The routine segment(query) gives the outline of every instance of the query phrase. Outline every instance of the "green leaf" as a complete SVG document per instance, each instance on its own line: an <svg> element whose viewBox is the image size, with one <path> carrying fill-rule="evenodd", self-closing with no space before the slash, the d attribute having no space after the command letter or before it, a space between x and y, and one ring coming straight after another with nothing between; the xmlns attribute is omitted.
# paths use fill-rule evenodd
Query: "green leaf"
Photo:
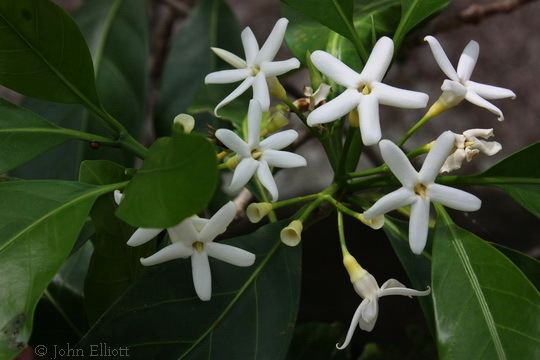
<svg viewBox="0 0 540 360"><path fill-rule="evenodd" d="M480 178L484 177L489 178L494 178L498 177L529 179L531 183L535 182L538 184L517 184L497 185L506 192L517 202L536 216L540 218L540 168L537 161L540 157L540 141L523 149L515 153L504 159L483 173L475 177Z"/></svg>
<svg viewBox="0 0 540 360"><path fill-rule="evenodd" d="M50 181L8 181L0 183L0 267L0 273L10 275L0 277L0 332L0 359L10 359L24 347L31 333L34 309L43 292L70 252L94 201L99 196L112 190L111 186L99 187L72 182Z"/></svg>
<svg viewBox="0 0 540 360"><path fill-rule="evenodd" d="M224 241L229 244L257 254L255 265L246 268L238 267L211 259L213 290L212 301L200 302L194 291L189 260L175 260L149 269L96 324L77 346L85 348L97 342L105 342L111 346L129 346L130 359L200 359L204 358L243 359L281 359L285 357L294 326L299 300L301 260L301 249L287 247L281 244L278 234L286 222L282 222L264 226L252 234ZM142 323L145 329L134 332Z"/></svg>
<svg viewBox="0 0 540 360"><path fill-rule="evenodd" d="M96 201L90 213L95 229L95 235L91 238L94 248L84 285L85 307L89 322L94 323L109 307L138 277L143 271L139 259L146 256L155 251L155 244L151 242L136 248L125 245L134 229L116 217L114 213L117 207L111 194L106 194ZM96 160L94 161L85 161L81 164L80 181L86 183L97 185L102 185L118 183L129 179L123 166L104 160Z"/></svg>
<svg viewBox="0 0 540 360"><path fill-rule="evenodd" d="M534 359L540 357L540 294L518 268L503 255L488 243L454 224L443 209L439 214L439 220L434 238L432 275L433 283L433 299L438 338L439 355L441 359Z"/></svg>
<svg viewBox="0 0 540 360"><path fill-rule="evenodd" d="M121 219L134 226L152 228L165 228L176 225L184 219L197 213L204 209L212 197L217 181L217 165L216 154L213 146L205 137L195 134L160 138L150 148L144 164L126 188L123 200L116 213Z"/></svg>
<svg viewBox="0 0 540 360"><path fill-rule="evenodd" d="M47 0L20 0L16 1L3 1L0 5L0 43L2 47L0 54L0 60L2 67L0 74L0 84L26 95L52 101L70 103L79 103L99 107L99 101L95 86L92 62L88 48L80 31L70 16L63 10L52 2Z"/></svg>
<svg viewBox="0 0 540 360"><path fill-rule="evenodd" d="M287 357L288 360L344 360L352 358L347 350L341 351L336 348L336 344L346 331L344 324L334 323L330 324L324 323L306 323L296 327L289 351Z"/></svg>
<svg viewBox="0 0 540 360"><path fill-rule="evenodd" d="M227 4L222 0L201 0L199 4L190 14L184 25L172 39L171 48L164 67L160 89L160 93L156 110L156 126L158 134L165 135L170 133L170 126L174 117L180 113L185 112L196 98L199 105L189 112L194 113L211 109L212 113L217 102L210 102L215 98L219 99L218 102L227 95L230 90L227 86L215 85L211 88L220 88L209 95L205 91L204 79L207 74L218 69L217 58L210 48L215 46L241 55L240 33L236 19Z"/></svg>
<svg viewBox="0 0 540 360"><path fill-rule="evenodd" d="M536 259L525 254L515 250L495 243L491 244L501 252L519 268L535 286L538 289L540 289L540 262Z"/></svg>
<svg viewBox="0 0 540 360"><path fill-rule="evenodd" d="M394 39L395 47L399 48L403 40L408 33L418 25L433 15L441 11L447 7L452 0L401 0L402 8L402 13L400 22L393 39Z"/></svg>

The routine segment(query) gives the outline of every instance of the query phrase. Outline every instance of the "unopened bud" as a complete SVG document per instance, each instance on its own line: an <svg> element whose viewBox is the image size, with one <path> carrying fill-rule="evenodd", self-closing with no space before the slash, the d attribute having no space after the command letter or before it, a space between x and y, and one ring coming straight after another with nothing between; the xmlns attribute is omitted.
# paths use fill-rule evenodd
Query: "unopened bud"
<svg viewBox="0 0 540 360"><path fill-rule="evenodd" d="M184 133L188 134L191 133L194 128L195 124L195 120L194 119L191 115L185 114L179 114L174 118L173 123L173 131L179 132L180 133Z"/></svg>
<svg viewBox="0 0 540 360"><path fill-rule="evenodd" d="M285 90L277 78L277 77L274 76L272 77L267 78L268 87L269 89L269 93L276 98L282 100L288 100L287 95Z"/></svg>
<svg viewBox="0 0 540 360"><path fill-rule="evenodd" d="M271 116L267 125L266 129L268 133L271 133L279 130L287 125L288 125L289 121L288 119L283 112L279 111L280 112L277 112Z"/></svg>
<svg viewBox="0 0 540 360"><path fill-rule="evenodd" d="M246 214L250 222L255 223L257 223L265 217L272 209L272 204L270 203L265 202L261 203L253 203L248 206L246 212Z"/></svg>
<svg viewBox="0 0 540 360"><path fill-rule="evenodd" d="M360 125L360 121L359 114L357 110L358 109L354 109L350 112L349 112L348 117L349 125L352 127L356 127L357 129Z"/></svg>
<svg viewBox="0 0 540 360"><path fill-rule="evenodd" d="M296 246L300 243L301 239L301 235L303 228L303 223L299 220L294 220L286 227L281 231L280 236L282 242L287 245L292 247Z"/></svg>
<svg viewBox="0 0 540 360"><path fill-rule="evenodd" d="M230 170L231 170L235 169L238 164L240 160L239 156L237 155L235 155L231 157L223 164Z"/></svg>

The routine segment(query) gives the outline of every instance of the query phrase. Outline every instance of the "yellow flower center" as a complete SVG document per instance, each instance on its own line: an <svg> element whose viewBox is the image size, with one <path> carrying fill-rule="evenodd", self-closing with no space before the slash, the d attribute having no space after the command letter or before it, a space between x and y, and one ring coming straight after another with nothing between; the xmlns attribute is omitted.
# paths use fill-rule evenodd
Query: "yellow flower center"
<svg viewBox="0 0 540 360"><path fill-rule="evenodd" d="M251 151L251 156L252 154L253 159L258 160L262 156L262 152L259 150L255 149Z"/></svg>
<svg viewBox="0 0 540 360"><path fill-rule="evenodd" d="M252 76L256 76L260 71L260 67L259 65L255 65L251 67L252 75Z"/></svg>
<svg viewBox="0 0 540 360"><path fill-rule="evenodd" d="M426 196L427 187L422 183L419 183L414 186L414 191L415 193L423 198L427 197Z"/></svg>
<svg viewBox="0 0 540 360"><path fill-rule="evenodd" d="M372 89L366 84L361 84L357 91L361 92L364 95L368 95L370 94Z"/></svg>
<svg viewBox="0 0 540 360"><path fill-rule="evenodd" d="M195 241L192 245L194 249L198 252L202 252L204 249L204 243L203 243L199 241Z"/></svg>

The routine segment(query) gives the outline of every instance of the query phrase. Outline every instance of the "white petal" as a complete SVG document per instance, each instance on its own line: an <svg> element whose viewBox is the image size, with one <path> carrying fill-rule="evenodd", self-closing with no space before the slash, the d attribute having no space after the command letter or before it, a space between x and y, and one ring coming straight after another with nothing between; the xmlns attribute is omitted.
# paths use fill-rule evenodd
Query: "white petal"
<svg viewBox="0 0 540 360"><path fill-rule="evenodd" d="M232 131L228 129L218 129L215 133L216 138L228 148L238 154L244 157L250 157L250 151L249 147L237 134Z"/></svg>
<svg viewBox="0 0 540 360"><path fill-rule="evenodd" d="M392 172L404 186L412 188L416 183L418 179L418 174L407 157L399 147L392 142L385 139L379 143L381 154L385 162L389 167Z"/></svg>
<svg viewBox="0 0 540 360"><path fill-rule="evenodd" d="M211 47L211 49L216 55L229 64L234 67L239 69L241 68L245 68L247 65L246 61L245 61L236 55L226 50L214 47Z"/></svg>
<svg viewBox="0 0 540 360"><path fill-rule="evenodd" d="M260 147L263 151L268 149L279 150L285 148L294 142L298 137L298 132L294 130L287 130L272 135L260 142Z"/></svg>
<svg viewBox="0 0 540 360"><path fill-rule="evenodd" d="M394 87L381 83L374 83L372 86L372 91L378 98L380 104L407 109L412 109L423 108L427 105L429 98L427 94L420 92L405 90Z"/></svg>
<svg viewBox="0 0 540 360"><path fill-rule="evenodd" d="M355 89L348 89L335 98L314 110L308 115L307 122L309 126L313 126L319 124L331 122L343 116L359 105L361 97L361 94Z"/></svg>
<svg viewBox="0 0 540 360"><path fill-rule="evenodd" d="M216 117L219 117L218 112L218 110L238 97L244 93L247 89L253 85L255 78L251 76L247 78L236 88L226 97L217 105L214 111Z"/></svg>
<svg viewBox="0 0 540 360"><path fill-rule="evenodd" d="M205 245L206 250L208 255L222 261L232 264L232 265L245 267L253 265L256 257L254 254L242 249L232 246L224 244L211 242Z"/></svg>
<svg viewBox="0 0 540 360"><path fill-rule="evenodd" d="M493 99L497 99L510 98L515 99L516 95L512 90L500 87L478 83L473 81L468 81L465 85L472 90L477 94L483 98L491 100Z"/></svg>
<svg viewBox="0 0 540 360"><path fill-rule="evenodd" d="M470 129L463 132L463 136L466 138L479 137L484 139L488 139L494 136L493 128L487 129L482 129L476 128L478 129Z"/></svg>
<svg viewBox="0 0 540 360"><path fill-rule="evenodd" d="M268 165L265 161L261 161L259 166L257 170L257 177L263 186L270 194L273 201L277 201L278 197L278 191L277 186Z"/></svg>
<svg viewBox="0 0 540 360"><path fill-rule="evenodd" d="M363 214L365 218L369 220L386 213L391 211L411 204L417 198L413 191L405 188L400 188L382 197L366 211Z"/></svg>
<svg viewBox="0 0 540 360"><path fill-rule="evenodd" d="M426 157L419 173L419 180L424 183L432 183L439 173L444 163L445 162L454 146L455 140L455 135L450 131L446 131L440 135Z"/></svg>
<svg viewBox="0 0 540 360"><path fill-rule="evenodd" d="M195 290L199 298L203 301L207 301L211 299L212 286L211 283L211 274L207 254L203 252L194 251L192 256L191 256L192 274L194 285Z"/></svg>
<svg viewBox="0 0 540 360"><path fill-rule="evenodd" d="M457 68L457 73L462 82L465 82L469 80L474 69L478 58L479 52L479 45L476 41L472 40L467 44L460 57Z"/></svg>
<svg viewBox="0 0 540 360"><path fill-rule="evenodd" d="M361 83L361 79L360 75L342 62L327 52L318 50L313 52L310 58L315 67L322 73L337 83L345 87L356 89Z"/></svg>
<svg viewBox="0 0 540 360"><path fill-rule="evenodd" d="M115 190L113 194L114 200L117 205L120 205L121 201L122 201L123 195L119 190Z"/></svg>
<svg viewBox="0 0 540 360"><path fill-rule="evenodd" d="M140 261L142 265L146 266L150 266L160 264L172 260L182 258L187 258L193 254L193 248L189 247L182 243L174 243L169 245L158 251L154 254L146 258L141 258Z"/></svg>
<svg viewBox="0 0 540 360"><path fill-rule="evenodd" d="M297 154L290 152L269 149L264 151L261 160L267 162L269 166L277 167L282 168L292 168L306 166L307 163L305 158Z"/></svg>
<svg viewBox="0 0 540 360"><path fill-rule="evenodd" d="M278 52L282 44L286 29L288 24L288 20L284 18L280 18L276 23L267 39L261 48L256 58L255 63L259 64L265 61L272 61Z"/></svg>
<svg viewBox="0 0 540 360"><path fill-rule="evenodd" d="M362 96L360 105L358 107L359 114L361 135L363 144L367 146L375 145L381 138L381 131L379 115L379 103L377 97L373 94Z"/></svg>
<svg viewBox="0 0 540 360"><path fill-rule="evenodd" d="M248 129L248 145L251 150L259 146L260 131L262 112L260 102L254 99L251 99L249 104L248 111L247 119L248 123L247 125Z"/></svg>
<svg viewBox="0 0 540 360"><path fill-rule="evenodd" d="M411 297L414 296L425 296L430 294L431 290L428 286L428 290L422 290L424 291L402 287L404 288L390 288L383 290L379 292L379 297L381 297L393 295L399 295Z"/></svg>
<svg viewBox="0 0 540 360"><path fill-rule="evenodd" d="M441 86L442 91L451 93L454 97L459 98L463 98L467 92L467 88L460 83L456 81L446 79Z"/></svg>
<svg viewBox="0 0 540 360"><path fill-rule="evenodd" d="M258 100L260 104L262 111L268 111L270 104L270 98L267 81L263 72L259 72L255 77L253 85L253 99Z"/></svg>
<svg viewBox="0 0 540 360"><path fill-rule="evenodd" d="M427 36L423 39L428 42L434 57L439 66L444 73L452 80L459 82L459 78L456 71L450 62L450 61L441 46L439 42L432 36Z"/></svg>
<svg viewBox="0 0 540 360"><path fill-rule="evenodd" d="M477 139L472 147L472 148L480 150L483 154L490 156L494 155L500 151L502 149L502 145L500 143L493 141L487 141L479 140Z"/></svg>
<svg viewBox="0 0 540 360"><path fill-rule="evenodd" d="M394 43L389 37L381 37L375 45L360 75L361 79L366 82L378 82L382 80L392 60L394 48Z"/></svg>
<svg viewBox="0 0 540 360"><path fill-rule="evenodd" d="M144 244L148 242L157 236L164 229L148 228L138 228L131 236L127 242L127 245L132 246L138 246Z"/></svg>
<svg viewBox="0 0 540 360"><path fill-rule="evenodd" d="M292 58L287 60L281 61L267 62L263 62L260 67L260 70L265 73L265 77L275 76L279 76L288 72L292 70L300 67L300 63L297 58Z"/></svg>
<svg viewBox="0 0 540 360"><path fill-rule="evenodd" d="M481 200L477 197L467 192L447 186L438 184L429 185L427 194L431 199L431 201L436 202L453 209L463 211L475 211L481 208Z"/></svg>
<svg viewBox="0 0 540 360"><path fill-rule="evenodd" d="M201 218L195 215L196 216L191 217L191 222L193 226L197 232L200 232L204 226L208 223L209 220L207 219Z"/></svg>
<svg viewBox="0 0 540 360"><path fill-rule="evenodd" d="M205 80L205 84L224 84L236 82L247 78L251 76L251 71L248 69L235 69L233 70L225 70L209 73L211 74L206 75Z"/></svg>
<svg viewBox="0 0 540 360"><path fill-rule="evenodd" d="M378 302L377 298L368 298L363 301L361 305L362 309L362 315L359 320L359 326L362 330L370 332L372 331L375 325L378 315Z"/></svg>
<svg viewBox="0 0 540 360"><path fill-rule="evenodd" d="M353 336L362 314L362 309L363 309L362 305L363 301L357 308L354 314L352 319L345 339L342 345L336 344L336 348L340 350L346 348L349 344Z"/></svg>
<svg viewBox="0 0 540 360"><path fill-rule="evenodd" d="M484 108L488 110L494 114L498 116L498 120L503 122L504 118L502 111L494 105L487 101L470 89L466 93L465 97L468 101L476 105Z"/></svg>
<svg viewBox="0 0 540 360"><path fill-rule="evenodd" d="M167 231L173 243L179 242L183 242L185 244L191 244L198 239L199 236L194 224L193 218L188 218L183 221L179 224L175 226L168 228Z"/></svg>
<svg viewBox="0 0 540 360"><path fill-rule="evenodd" d="M259 47L255 36L250 28L246 27L241 34L241 38L246 58L247 65L250 66L254 65L255 59L259 51Z"/></svg>
<svg viewBox="0 0 540 360"><path fill-rule="evenodd" d="M412 203L409 227L409 242L411 250L415 254L421 254L426 244L428 232L430 202L429 198L423 198L417 195L417 200Z"/></svg>
<svg viewBox="0 0 540 360"><path fill-rule="evenodd" d="M216 212L209 220L200 232L199 235L199 240L206 243L212 241L219 235L226 231L226 230L229 225L234 219L236 215L236 206L233 201L229 201Z"/></svg>
<svg viewBox="0 0 540 360"><path fill-rule="evenodd" d="M388 288L405 288L406 286L397 280L395 279L388 279L388 280L384 282L380 288L380 290L384 290Z"/></svg>
<svg viewBox="0 0 540 360"><path fill-rule="evenodd" d="M455 152L448 156L448 157L441 168L440 173L450 172L458 169L461 168L461 167L466 156L466 153L464 149L457 149Z"/></svg>
<svg viewBox="0 0 540 360"><path fill-rule="evenodd" d="M259 165L259 162L250 157L241 160L234 171L233 176L229 189L232 192L236 192L243 188L249 181L253 176Z"/></svg>

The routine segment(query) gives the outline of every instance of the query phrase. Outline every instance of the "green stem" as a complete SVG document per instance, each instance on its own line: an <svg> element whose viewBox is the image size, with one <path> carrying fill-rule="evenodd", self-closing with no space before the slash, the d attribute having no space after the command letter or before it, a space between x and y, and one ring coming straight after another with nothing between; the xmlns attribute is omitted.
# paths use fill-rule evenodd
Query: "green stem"
<svg viewBox="0 0 540 360"><path fill-rule="evenodd" d="M78 329L61 307L56 301L47 289L44 292L44 294L48 301L49 301L62 317L70 328L71 328L78 337L82 337L83 333L82 331Z"/></svg>
<svg viewBox="0 0 540 360"><path fill-rule="evenodd" d="M333 205L339 212L344 213L356 219L359 219L359 213L351 209L350 209L329 195L324 195L323 199Z"/></svg>
<svg viewBox="0 0 540 360"><path fill-rule="evenodd" d="M343 174L344 171L346 171L345 167L346 161L349 155L349 151L355 135L357 135L358 131L356 128L350 127L349 127L347 131L345 142L342 149L337 170L336 175L337 178L341 178Z"/></svg>
<svg viewBox="0 0 540 360"><path fill-rule="evenodd" d="M254 181L263 201L263 202L267 202L270 203L270 202L266 193L266 191L258 179L255 179ZM267 215L270 222L273 223L277 221L277 217L273 209Z"/></svg>
<svg viewBox="0 0 540 360"><path fill-rule="evenodd" d="M419 129L432 118L432 116L428 116L428 114L426 114L417 122L413 125L401 139L398 144L398 146L402 147L415 132Z"/></svg>
<svg viewBox="0 0 540 360"><path fill-rule="evenodd" d="M347 15L338 0L333 0L334 6L347 27L352 38L352 42L357 52L363 63L369 58L367 52L363 46L360 38L356 30L352 21Z"/></svg>
<svg viewBox="0 0 540 360"><path fill-rule="evenodd" d="M339 211L337 211L337 221L339 237L340 244L343 256L344 256L350 253L349 252L347 248L346 243L344 228L343 217L342 213Z"/></svg>
<svg viewBox="0 0 540 360"><path fill-rule="evenodd" d="M296 197L289 199L277 202L272 203L272 208L275 209L292 205L303 202L309 201L317 198L321 196L319 192L315 194L311 194L309 195Z"/></svg>

